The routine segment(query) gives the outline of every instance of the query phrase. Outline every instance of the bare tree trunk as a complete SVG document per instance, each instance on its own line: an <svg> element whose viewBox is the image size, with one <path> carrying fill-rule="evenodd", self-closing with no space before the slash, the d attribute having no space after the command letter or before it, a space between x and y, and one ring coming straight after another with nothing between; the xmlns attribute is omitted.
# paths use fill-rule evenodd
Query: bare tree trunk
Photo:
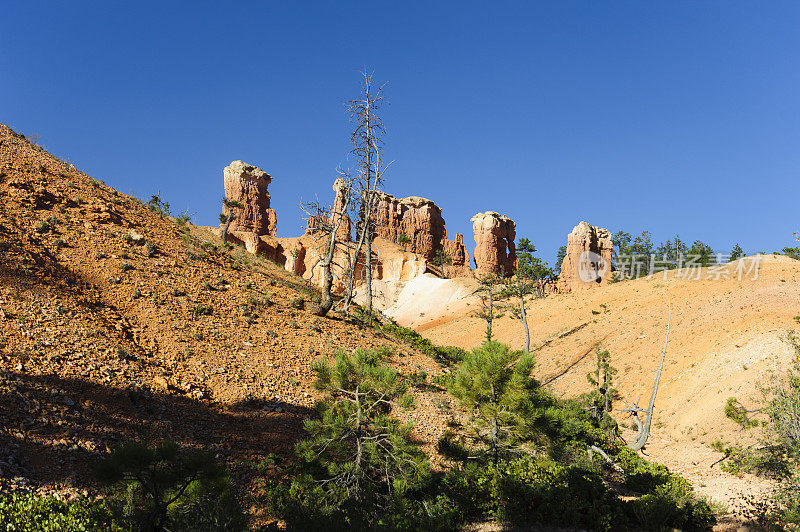
<svg viewBox="0 0 800 532"><path fill-rule="evenodd" d="M361 232L355 248L353 260L350 260L349 251L348 256L349 265L347 273L346 294L341 307L346 311L352 302L356 268L358 263L358 258L364 243L365 234Z"/></svg>
<svg viewBox="0 0 800 532"><path fill-rule="evenodd" d="M324 316L329 312L333 305L332 288L333 281L332 264L335 255L338 231L346 214L351 195L351 183L349 180L346 184L346 190L344 202L339 211L332 211L331 218L333 222L330 232L325 255L321 263L322 273L321 301L316 314L320 316Z"/></svg>
<svg viewBox="0 0 800 532"><path fill-rule="evenodd" d="M636 451L641 450L644 446L649 438L654 406L664 362L670 330L671 318L671 303L667 295L668 309L668 320L665 341L659 367L657 371L649 404L646 410L642 409L634 403L624 410L631 412L637 425L638 434L636 440L630 443L628 447ZM638 412L647 412L643 425L638 416Z"/></svg>
<svg viewBox="0 0 800 532"><path fill-rule="evenodd" d="M523 325L524 330L525 334L525 353L530 353L530 334L528 325L527 321L525 305L524 300L524 295L520 293L520 319Z"/></svg>
<svg viewBox="0 0 800 532"><path fill-rule="evenodd" d="M222 232L222 240L223 244L227 243L227 237L229 229L229 227L232 221L232 218L228 215L227 220Z"/></svg>
<svg viewBox="0 0 800 532"><path fill-rule="evenodd" d="M490 284L488 294L488 309L489 309L487 321L487 331L486 335L487 337L487 341L491 341L492 337L492 324L494 317L493 312L493 285Z"/></svg>
<svg viewBox="0 0 800 532"><path fill-rule="evenodd" d="M369 315L372 313L372 304L373 300L372 289L372 250L371 217L372 195L368 191L367 210L367 214L364 221L365 243L365 288L366 294L365 309Z"/></svg>
<svg viewBox="0 0 800 532"><path fill-rule="evenodd" d="M359 255L363 245L365 253L365 289L366 295L365 308L368 313L373 312L372 274L372 221L375 193L382 180L383 170L380 155L381 135L384 131L380 117L376 112L382 100L381 88L373 92L371 76L365 69L362 73L364 79L360 99L352 100L349 108L351 120L358 125L350 138L354 148L351 152L358 162L359 172L358 182L361 186L362 196L361 214L362 218L361 231L355 251L355 258L348 276L347 293L344 303L346 309L352 300L353 287Z"/></svg>

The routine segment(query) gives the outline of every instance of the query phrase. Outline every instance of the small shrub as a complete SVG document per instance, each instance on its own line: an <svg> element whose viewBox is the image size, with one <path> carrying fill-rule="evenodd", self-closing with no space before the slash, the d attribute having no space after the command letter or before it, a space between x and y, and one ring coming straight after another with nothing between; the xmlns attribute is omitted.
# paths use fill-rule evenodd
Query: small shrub
<svg viewBox="0 0 800 532"><path fill-rule="evenodd" d="M35 231L40 234L43 234L52 231L53 227L45 220L42 220L37 223L35 227Z"/></svg>
<svg viewBox="0 0 800 532"><path fill-rule="evenodd" d="M626 487L634 491L641 493L649 493L657 487L667 482L670 477L670 473L667 467L649 462L638 456L635 452L623 446L616 458L618 464L625 472L626 477L625 482Z"/></svg>
<svg viewBox="0 0 800 532"><path fill-rule="evenodd" d="M126 262L122 262L120 265L120 269L124 272L130 271L130 270L134 269L132 265L130 263Z"/></svg>
<svg viewBox="0 0 800 532"><path fill-rule="evenodd" d="M121 531L126 529L114 520L111 509L105 501L79 498L68 503L53 497L43 497L32 494L24 495L0 495L0 520L4 530L26 532L75 531L92 530Z"/></svg>
<svg viewBox="0 0 800 532"><path fill-rule="evenodd" d="M407 376L407 380L412 386L419 387L425 387L427 384L427 379L428 375L425 371L420 369L419 371L416 371Z"/></svg>
<svg viewBox="0 0 800 532"><path fill-rule="evenodd" d="M197 304L192 310L192 314L195 316L207 315L211 315L213 312L212 308L201 304Z"/></svg>
<svg viewBox="0 0 800 532"><path fill-rule="evenodd" d="M93 187L99 187L100 185L100 183L96 180L94 178L90 178L90 185Z"/></svg>
<svg viewBox="0 0 800 532"><path fill-rule="evenodd" d="M155 254L155 247L151 242L147 242L145 245L145 256L149 258L153 257Z"/></svg>
<svg viewBox="0 0 800 532"><path fill-rule="evenodd" d="M187 212L185 212L175 217L175 221L178 226L180 227L184 227L190 223L191 219L191 215Z"/></svg>
<svg viewBox="0 0 800 532"><path fill-rule="evenodd" d="M302 297L298 297L290 300L290 306L293 308L302 310L305 306L305 301Z"/></svg>
<svg viewBox="0 0 800 532"><path fill-rule="evenodd" d="M739 425L742 429L746 429L758 426L758 421L750 418L748 410L734 397L728 397L724 410L725 416L727 417Z"/></svg>

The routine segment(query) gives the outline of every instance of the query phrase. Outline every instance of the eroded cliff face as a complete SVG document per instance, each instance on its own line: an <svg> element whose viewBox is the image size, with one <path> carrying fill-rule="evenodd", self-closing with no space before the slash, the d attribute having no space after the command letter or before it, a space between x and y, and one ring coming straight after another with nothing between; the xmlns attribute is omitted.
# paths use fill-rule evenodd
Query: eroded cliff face
<svg viewBox="0 0 800 532"><path fill-rule="evenodd" d="M231 223L230 230L251 232L257 235L275 235L277 227L277 218L275 210L270 208L271 197L268 191L268 186L272 179L271 176L258 167L239 161L234 161L224 169L224 183L225 197L230 200L237 201L243 206L236 211L236 219ZM228 215L228 210L224 207L223 212Z"/></svg>
<svg viewBox="0 0 800 532"><path fill-rule="evenodd" d="M375 233L379 236L402 247L407 251L420 255L435 267L440 268L445 275L467 275L469 271L469 257L463 242L463 235L458 234L455 240L448 240L442 211L432 200L415 196L404 198L396 198L389 194L378 192L375 203L373 221ZM445 256L447 260L442 264L438 264Z"/></svg>
<svg viewBox="0 0 800 532"><path fill-rule="evenodd" d="M389 194L378 192L374 206L373 226L374 236L372 278L387 281L408 281L427 272L444 277L471 277L470 260L461 234L457 234L455 240L448 240L441 209L432 201L421 197L396 198ZM271 199L267 189L272 178L259 168L240 161L235 161L224 170L225 196L242 204L228 234L229 240L244 246L248 252L261 256L280 264L287 270L314 282L320 282L321 271L318 266L328 240L320 229L322 225L333 225L343 208L347 192L345 180L337 179L333 186L335 196L331 215L324 219L312 216L309 220L305 234L294 238L276 237L276 212L269 207ZM355 262L356 284L363 283L365 260L363 252L356 261L348 247L339 244L335 253L333 270L334 278L333 290L340 293L344 290L345 274L351 262ZM342 243L351 241L353 228L350 217L344 213L336 238Z"/></svg>
<svg viewBox="0 0 800 532"><path fill-rule="evenodd" d="M505 277L511 277L516 269L516 250L515 246L516 230L515 222L508 217L492 211L478 213L471 218L476 246L474 256L478 275L493 275Z"/></svg>
<svg viewBox="0 0 800 532"><path fill-rule="evenodd" d="M375 233L385 239L400 245L409 251L420 255L429 260L434 259L437 249L441 249L441 243L446 234L444 221L441 210L433 201L420 197L396 198L392 195L381 192L376 192L373 219Z"/></svg>
<svg viewBox="0 0 800 532"><path fill-rule="evenodd" d="M555 288L562 293L590 288L607 283L612 273L613 245L611 232L604 228L596 227L582 220L568 236L566 253L561 266L561 272Z"/></svg>

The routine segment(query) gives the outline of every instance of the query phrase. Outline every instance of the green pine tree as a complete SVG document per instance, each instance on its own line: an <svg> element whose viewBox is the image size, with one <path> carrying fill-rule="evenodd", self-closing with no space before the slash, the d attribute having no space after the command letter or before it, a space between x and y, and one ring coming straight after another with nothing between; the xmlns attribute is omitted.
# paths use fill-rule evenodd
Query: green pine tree
<svg viewBox="0 0 800 532"><path fill-rule="evenodd" d="M223 206L223 211L219 216L220 223L223 224L222 233L222 239L223 243L227 243L227 237L230 225L237 217L235 212L242 208L243 205L238 201L229 199L224 197L222 200Z"/></svg>
<svg viewBox="0 0 800 532"><path fill-rule="evenodd" d="M729 261L734 261L744 257L745 255L744 251L738 243L736 243L733 247L733 248L730 255Z"/></svg>
<svg viewBox="0 0 800 532"><path fill-rule="evenodd" d="M479 278L479 287L476 291L480 298L481 308L473 315L485 321L486 321L485 337L485 341L490 342L493 337L493 321L503 315L503 308L497 304L499 293L495 287L502 281L498 276L491 274L487 274Z"/></svg>
<svg viewBox="0 0 800 532"><path fill-rule="evenodd" d="M489 459L496 464L502 457L520 452L531 433L530 423L534 407L532 395L538 385L531 375L534 365L534 357L521 351L513 351L505 344L489 341L467 354L456 372L449 388L451 394L472 413L471 425L473 438L482 444Z"/></svg>
<svg viewBox="0 0 800 532"><path fill-rule="evenodd" d="M318 417L304 422L308 437L295 445L299 462L289 487L273 486L271 496L273 509L300 529L323 526L327 523L360 530L373 528L394 502L428 475L429 467L424 455L410 437L412 426L402 423L390 414L396 408L412 409L413 400L397 371L381 363L384 351L359 349L350 355L340 351L332 365L323 359L315 362L312 368L317 378L315 388L324 393L324 401L318 404Z"/></svg>
<svg viewBox="0 0 800 532"><path fill-rule="evenodd" d="M604 430L607 434L612 435L617 433L617 423L610 415L613 405L613 400L618 399L618 392L613 386L613 378L617 371L610 363L610 354L608 350L601 350L598 345L595 349L596 357L596 365L593 371L587 374L587 381L595 388L589 397L589 411L596 426Z"/></svg>
<svg viewBox="0 0 800 532"><path fill-rule="evenodd" d="M152 446L148 446L135 442L126 442L117 447L108 458L96 465L95 474L101 482L120 487L126 494L124 507L119 510L122 520L130 523L134 529L147 531L186 530L239 530L244 528L244 515L233 497L230 481L225 470L215 462L213 456L205 452L182 452L174 442L166 442Z"/></svg>

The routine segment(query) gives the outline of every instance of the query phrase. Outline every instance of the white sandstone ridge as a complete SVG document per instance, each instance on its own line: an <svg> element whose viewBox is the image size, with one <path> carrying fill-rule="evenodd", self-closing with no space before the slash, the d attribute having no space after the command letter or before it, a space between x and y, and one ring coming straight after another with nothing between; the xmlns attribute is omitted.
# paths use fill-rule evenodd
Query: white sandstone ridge
<svg viewBox="0 0 800 532"><path fill-rule="evenodd" d="M461 314L471 307L477 310L479 298L476 294L478 284L475 279L467 278L442 279L430 274L424 274L407 281L373 281L373 306L405 327L418 328L447 316ZM359 287L356 291L356 302L364 304L364 287Z"/></svg>

